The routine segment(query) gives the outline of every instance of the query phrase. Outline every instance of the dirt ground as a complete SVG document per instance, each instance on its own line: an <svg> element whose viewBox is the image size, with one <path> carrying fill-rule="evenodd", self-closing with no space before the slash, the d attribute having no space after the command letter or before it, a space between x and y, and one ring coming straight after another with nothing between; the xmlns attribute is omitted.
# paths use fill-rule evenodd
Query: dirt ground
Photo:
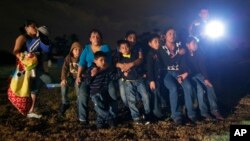
<svg viewBox="0 0 250 141"><path fill-rule="evenodd" d="M76 140L210 140L209 136L223 135L228 133L230 128L229 128L231 124L237 124L246 120L250 120L250 97L245 90L239 90L245 87L241 85L236 85L237 81L233 77L229 80L225 78L225 82L234 80L235 83L223 83L222 87L218 87L217 91L223 93L218 97L220 102L219 106L221 107L223 116L225 116L225 121L209 122L205 121L201 121L196 125L191 125L177 126L170 120L166 119L147 125L134 125L129 118L129 113L122 110L122 105L119 100L119 115L120 121L116 128L96 130L94 125L95 115L92 104L90 103L91 108L90 113L91 126L87 129L82 128L77 120L76 105L76 98L75 93L71 92L70 95L71 106L67 111L64 118L59 118L57 114L60 102L60 88L48 89L42 89L39 98L36 110L44 116L40 119L30 119L23 116L14 108L8 100L6 92L7 86L6 77L1 77L0 90L0 140ZM215 85L219 86L219 84Z"/></svg>

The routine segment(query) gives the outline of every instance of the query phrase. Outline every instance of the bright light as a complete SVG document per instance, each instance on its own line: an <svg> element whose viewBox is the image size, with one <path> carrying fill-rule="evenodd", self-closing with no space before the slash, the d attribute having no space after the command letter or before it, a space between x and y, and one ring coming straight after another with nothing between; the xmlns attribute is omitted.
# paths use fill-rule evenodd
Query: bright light
<svg viewBox="0 0 250 141"><path fill-rule="evenodd" d="M208 37L213 38L213 39L218 38L222 36L223 36L224 32L224 26L222 22L218 21L212 21L208 22L205 28L205 33Z"/></svg>

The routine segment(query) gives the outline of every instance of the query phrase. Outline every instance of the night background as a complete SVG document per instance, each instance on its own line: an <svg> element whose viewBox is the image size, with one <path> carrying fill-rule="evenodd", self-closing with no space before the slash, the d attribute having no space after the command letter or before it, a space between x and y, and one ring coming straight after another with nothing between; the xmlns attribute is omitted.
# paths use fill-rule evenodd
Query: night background
<svg viewBox="0 0 250 141"><path fill-rule="evenodd" d="M19 35L19 27L24 24L25 19L32 19L36 21L41 25L45 25L49 27L51 34L51 39L57 36L68 35L76 33L83 45L88 41L88 33L93 28L99 28L103 33L104 37L104 41L113 47L118 39L123 38L127 30L135 30L139 34L156 29L162 30L168 26L175 26L178 30L183 32L193 20L197 18L200 7L209 7L210 17L217 17L225 21L230 38L233 44L247 42L247 38L250 33L248 26L250 23L250 9L249 11L250 2L243 0L160 0L140 0L136 1L130 0L110 0L106 1L94 0L89 1L77 0L41 0L37 1L27 0L23 1L15 0L2 0L0 6L0 15L1 19L0 34L0 49L10 51L13 47L15 38Z"/></svg>
<svg viewBox="0 0 250 141"><path fill-rule="evenodd" d="M250 74L249 76L250 68L250 26L250 0L87 0L1 0L0 5L0 136L0 140L59 140L64 139L85 140L133 140L140 139L149 140L158 139L165 140L169 139L198 140L229 140L229 127L233 124L245 124L250 125ZM103 34L104 40L112 49L115 49L117 40L124 38L125 33L129 30L137 31L138 35L158 29L163 31L166 27L173 26L177 29L178 37L184 37L187 33L188 27L193 20L198 18L199 9L203 7L209 8L210 19L216 18L222 20L226 26L226 35L219 40L220 44L212 50L216 67L210 72L214 79L212 81L219 100L219 105L222 109L222 113L226 120L218 122L202 122L198 125L177 127L171 122L167 120L145 126L134 126L128 120L127 113L121 112L119 116L123 121L118 126L118 128L98 131L91 129L82 129L77 120L75 99L76 99L75 93L70 93L71 106L64 119L57 119L57 113L60 102L60 88L50 89L42 89L38 105L39 110L44 116L40 119L29 119L21 115L9 102L6 94L9 82L8 78L15 67L15 57L10 54L13 49L16 37L20 34L19 27L23 25L26 19L31 19L36 21L40 25L47 25L50 31L50 38L54 43L56 38L65 36L68 40L72 34L76 34L82 45L86 44L89 38L88 35L91 29L96 28L101 30ZM59 83L61 66L55 59L50 72L55 83ZM90 120L94 121L95 113L93 109L90 113ZM118 108L122 109L121 102Z"/></svg>

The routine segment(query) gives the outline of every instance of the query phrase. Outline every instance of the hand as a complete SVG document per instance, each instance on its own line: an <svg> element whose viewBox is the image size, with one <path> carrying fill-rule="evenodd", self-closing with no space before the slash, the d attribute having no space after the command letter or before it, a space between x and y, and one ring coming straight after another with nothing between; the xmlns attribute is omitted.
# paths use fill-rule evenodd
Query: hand
<svg viewBox="0 0 250 141"><path fill-rule="evenodd" d="M125 72L129 70L133 67L133 63L126 63L122 65L125 65L121 67L123 68L121 70Z"/></svg>
<svg viewBox="0 0 250 141"><path fill-rule="evenodd" d="M178 83L181 84L183 82L183 78L180 74L177 78Z"/></svg>
<svg viewBox="0 0 250 141"><path fill-rule="evenodd" d="M91 71L91 77L94 77L98 72L98 68L96 67L94 67Z"/></svg>
<svg viewBox="0 0 250 141"><path fill-rule="evenodd" d="M67 84L67 79L66 81L65 79L61 81L60 85L62 86L66 86Z"/></svg>
<svg viewBox="0 0 250 141"><path fill-rule="evenodd" d="M154 81L151 81L149 84L149 86L151 90L155 90L156 89L156 85Z"/></svg>
<svg viewBox="0 0 250 141"><path fill-rule="evenodd" d="M205 85L209 87L213 87L213 86L210 82L210 81L206 79L207 80L204 80Z"/></svg>
<svg viewBox="0 0 250 141"><path fill-rule="evenodd" d="M127 77L128 76L128 72L126 72L128 71L124 72L124 76Z"/></svg>
<svg viewBox="0 0 250 141"><path fill-rule="evenodd" d="M185 53L185 49L181 48L179 51L179 55L184 55Z"/></svg>
<svg viewBox="0 0 250 141"><path fill-rule="evenodd" d="M80 85L81 81L81 77L77 77L76 80L76 84L79 85Z"/></svg>

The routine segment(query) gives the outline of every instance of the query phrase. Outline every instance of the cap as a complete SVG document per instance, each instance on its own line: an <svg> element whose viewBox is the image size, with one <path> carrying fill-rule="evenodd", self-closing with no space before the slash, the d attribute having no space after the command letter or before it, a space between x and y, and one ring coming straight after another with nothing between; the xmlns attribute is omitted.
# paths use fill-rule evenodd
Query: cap
<svg viewBox="0 0 250 141"><path fill-rule="evenodd" d="M38 32L39 31L43 34L47 36L49 36L49 34L48 27L46 26L41 26L38 28Z"/></svg>

